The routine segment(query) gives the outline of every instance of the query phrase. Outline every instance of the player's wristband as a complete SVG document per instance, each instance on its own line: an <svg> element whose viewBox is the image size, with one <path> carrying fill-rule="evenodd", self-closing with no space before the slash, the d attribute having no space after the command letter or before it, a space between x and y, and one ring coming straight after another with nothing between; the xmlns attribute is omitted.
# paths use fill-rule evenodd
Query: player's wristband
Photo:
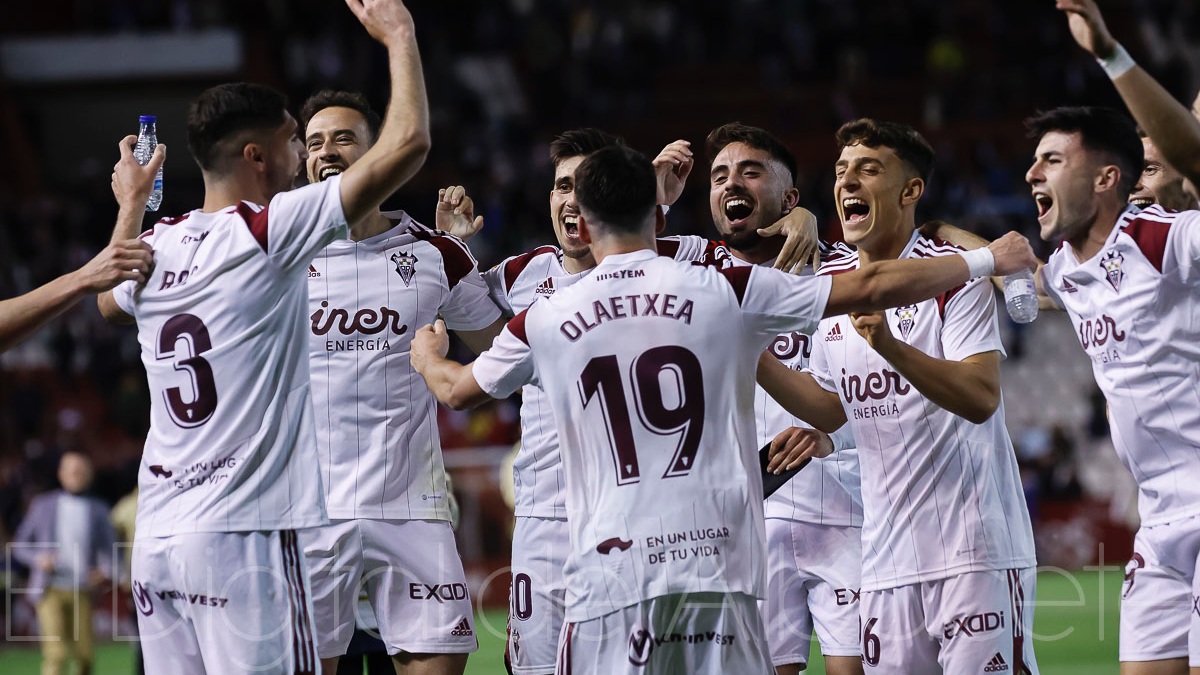
<svg viewBox="0 0 1200 675"><path fill-rule="evenodd" d="M993 274L995 267L995 261L994 256L989 248L984 247L959 253L967 264L970 279L989 276Z"/></svg>
<svg viewBox="0 0 1200 675"><path fill-rule="evenodd" d="M1115 48L1112 54L1106 58L1097 60L1110 79L1115 79L1132 69L1136 64L1125 48L1118 43Z"/></svg>

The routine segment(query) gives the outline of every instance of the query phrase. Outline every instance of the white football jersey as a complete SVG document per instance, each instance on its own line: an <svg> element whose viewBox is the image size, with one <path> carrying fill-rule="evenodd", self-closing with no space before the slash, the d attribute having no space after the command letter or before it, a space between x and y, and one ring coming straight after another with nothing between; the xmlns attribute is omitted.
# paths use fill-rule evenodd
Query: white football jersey
<svg viewBox="0 0 1200 675"><path fill-rule="evenodd" d="M520 517L566 518L565 476L559 455L556 425L549 403L540 387L530 385L522 388L521 423L521 448L514 462L515 514ZM507 259L484 273L493 300L510 316L525 310L536 300L548 297L586 276L591 270L570 274L563 268L561 249L546 245ZM658 253L680 261L701 261L718 266L727 265L731 257L723 245L697 236L684 235L658 238Z"/></svg>
<svg viewBox="0 0 1200 675"><path fill-rule="evenodd" d="M862 509L858 454L849 430L843 429L834 435L835 443L841 439L846 447L825 458L814 458L806 467L768 498L764 505L765 517L785 519L831 526L862 526ZM771 442L779 433L790 427L811 428L808 424L790 414L760 387L756 386L754 407L758 444L760 448ZM798 331L776 336L766 350L791 369L799 371L807 368L812 349L811 335ZM843 243L829 245L822 242L821 258L825 261L855 253ZM744 267L751 264L734 257L733 264ZM814 272L807 266L801 274L808 276ZM770 268L774 260L762 265Z"/></svg>
<svg viewBox="0 0 1200 675"><path fill-rule="evenodd" d="M385 213L395 224L392 229L360 242L344 239L333 242L316 257L308 271L309 311L309 350L319 455L328 512L331 518L423 519L450 520L449 499L437 425L436 402L421 377L412 369L409 354L413 332L441 316L451 330L483 330L500 317L466 245L456 237L418 224L402 211Z"/></svg>
<svg viewBox="0 0 1200 675"><path fill-rule="evenodd" d="M591 619L635 603L673 593L702 592L746 593L762 598L765 570L765 542L761 479L753 426L754 375L758 356L775 335L788 330L811 331L824 311L831 285L829 279L796 277L755 267L727 269L681 264L649 250L607 257L591 274L517 315L473 367L476 380L491 396L504 397L529 381L541 385L555 414L565 473L571 549L565 568L568 622Z"/></svg>
<svg viewBox="0 0 1200 675"><path fill-rule="evenodd" d="M307 332L307 276L309 263L324 246L348 233L339 193L340 178L276 195L266 207L243 202L214 213L193 211L179 218L160 221L142 237L155 249L155 268L143 288L127 281L112 291L118 307L135 318L152 401L151 425L139 471L138 536L157 536L194 532L226 532L307 528L327 523L317 459L307 354L302 346Z"/></svg>
<svg viewBox="0 0 1200 675"><path fill-rule="evenodd" d="M1069 313L1081 345L1092 361L1095 378L1107 401L1114 447L1139 484L1139 508L1142 525L1157 525L1200 513L1200 211L1168 212L1156 205L1140 212L1131 206L1122 214L1099 253L1081 264L1065 242L1052 256L1042 271L1045 291Z"/></svg>
<svg viewBox="0 0 1200 675"><path fill-rule="evenodd" d="M878 590L941 579L970 571L1029 567L1035 564L1032 533L1013 447L1005 427L1003 401L990 419L978 426L932 403L904 378L857 333L847 315L822 320L816 337L809 370L823 387L840 396L859 451L864 512L862 590ZM930 300L884 311L894 337L935 358L958 361L977 354L1003 350L998 331L995 296L989 279L976 279ZM899 258L919 258L952 255L962 249L915 233ZM821 276L858 269L858 252L822 266Z"/></svg>

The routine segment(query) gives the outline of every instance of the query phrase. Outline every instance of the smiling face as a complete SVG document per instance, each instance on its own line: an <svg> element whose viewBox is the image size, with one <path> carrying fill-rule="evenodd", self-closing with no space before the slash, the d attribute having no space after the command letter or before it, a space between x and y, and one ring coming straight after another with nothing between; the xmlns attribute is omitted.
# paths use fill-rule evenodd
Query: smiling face
<svg viewBox="0 0 1200 675"><path fill-rule="evenodd" d="M1164 159L1154 143L1148 138L1142 138L1145 159L1143 171L1128 202L1143 209L1155 203L1169 210L1180 211L1198 208L1196 197L1187 190L1186 181L1182 174L1169 165Z"/></svg>
<svg viewBox="0 0 1200 675"><path fill-rule="evenodd" d="M894 249L897 242L907 242L915 225L915 204L923 192L924 183L908 167L892 148L881 146L873 148L859 143L844 146L835 167L834 198L846 242L868 252L884 253L890 249Z"/></svg>
<svg viewBox="0 0 1200 675"><path fill-rule="evenodd" d="M1041 238L1046 241L1061 240L1074 240L1084 235L1097 215L1100 202L1094 185L1103 168L1102 164L1083 144L1081 135L1077 132L1050 131L1043 135L1038 144L1033 164L1026 174L1026 182L1030 184L1038 212Z"/></svg>
<svg viewBox="0 0 1200 675"><path fill-rule="evenodd" d="M305 135L305 143L308 154L306 167L309 182L314 183L342 173L352 164L364 155L370 147L371 139L368 123L361 113L353 109L339 106L333 106L320 110L311 117Z"/></svg>
<svg viewBox="0 0 1200 675"><path fill-rule="evenodd" d="M785 165L765 151L740 142L733 142L723 147L713 160L710 175L710 209L715 227L729 246L736 251L751 250L762 244L763 240L756 231L772 224L793 208L798 200L798 192L793 185L793 179Z"/></svg>
<svg viewBox="0 0 1200 675"><path fill-rule="evenodd" d="M589 246L580 239L578 229L579 208L575 195L575 171L585 158L584 156L574 156L563 159L556 164L553 188L550 194L550 214L555 235L564 256L573 260L583 269L588 269L596 265Z"/></svg>

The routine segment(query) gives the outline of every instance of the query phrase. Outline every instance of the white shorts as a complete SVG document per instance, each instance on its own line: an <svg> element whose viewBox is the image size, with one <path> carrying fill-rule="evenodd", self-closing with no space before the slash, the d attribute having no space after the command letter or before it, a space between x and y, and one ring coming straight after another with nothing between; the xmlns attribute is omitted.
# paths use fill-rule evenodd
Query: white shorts
<svg viewBox="0 0 1200 675"><path fill-rule="evenodd" d="M592 620L564 624L556 674L564 675L773 675L766 644L765 634L755 598L744 594L692 593L667 595L642 602Z"/></svg>
<svg viewBox="0 0 1200 675"><path fill-rule="evenodd" d="M449 522L426 520L396 521L356 519L334 521L330 525L302 531L302 540L313 592L318 653L322 659L340 656L346 652L356 625L355 614L360 593L365 594L378 619L379 635L390 653L469 653L477 650L472 606L463 569Z"/></svg>
<svg viewBox="0 0 1200 675"><path fill-rule="evenodd" d="M296 532L287 530L226 533L200 533L136 538L132 554L132 584L142 650L147 672L186 675L212 673L315 673L319 671L312 630L312 602Z"/></svg>
<svg viewBox="0 0 1200 675"><path fill-rule="evenodd" d="M807 664L814 627L823 655L858 657L861 653L859 630L859 592L861 573L861 528L848 526L830 526L769 517L766 521L768 573L767 599L761 603L773 665Z"/></svg>
<svg viewBox="0 0 1200 675"><path fill-rule="evenodd" d="M554 672L559 639L565 615L566 584L563 569L570 547L568 522L564 519L517 517L513 533L508 641L506 647L506 658L513 675L550 675Z"/></svg>
<svg viewBox="0 0 1200 675"><path fill-rule="evenodd" d="M1200 666L1200 617L1195 610L1194 598L1200 594L1195 573L1200 546L1200 517L1190 517L1176 522L1140 528L1135 537L1133 557L1126 566L1120 613L1119 659L1123 662L1150 661L1188 657L1191 666Z"/></svg>
<svg viewBox="0 0 1200 675"><path fill-rule="evenodd" d="M937 581L911 584L891 589L862 592L860 608L862 624L862 657L867 672L873 675L931 675L969 673L1008 675L1038 675L1032 641L1033 611L1036 583L1035 568L970 572Z"/></svg>

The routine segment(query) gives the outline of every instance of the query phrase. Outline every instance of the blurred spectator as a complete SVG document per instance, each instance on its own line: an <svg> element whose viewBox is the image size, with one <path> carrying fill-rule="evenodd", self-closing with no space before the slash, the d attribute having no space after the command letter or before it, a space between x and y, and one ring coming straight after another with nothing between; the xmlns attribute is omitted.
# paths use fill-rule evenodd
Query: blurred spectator
<svg viewBox="0 0 1200 675"><path fill-rule="evenodd" d="M17 531L12 554L32 571L27 589L36 605L43 650L42 675L60 675L67 660L74 657L79 675L90 675L94 654L92 619L92 593L111 578L114 534L106 504L85 494L93 481L91 461L81 454L70 452L63 455L58 474L62 489L35 498Z"/></svg>

